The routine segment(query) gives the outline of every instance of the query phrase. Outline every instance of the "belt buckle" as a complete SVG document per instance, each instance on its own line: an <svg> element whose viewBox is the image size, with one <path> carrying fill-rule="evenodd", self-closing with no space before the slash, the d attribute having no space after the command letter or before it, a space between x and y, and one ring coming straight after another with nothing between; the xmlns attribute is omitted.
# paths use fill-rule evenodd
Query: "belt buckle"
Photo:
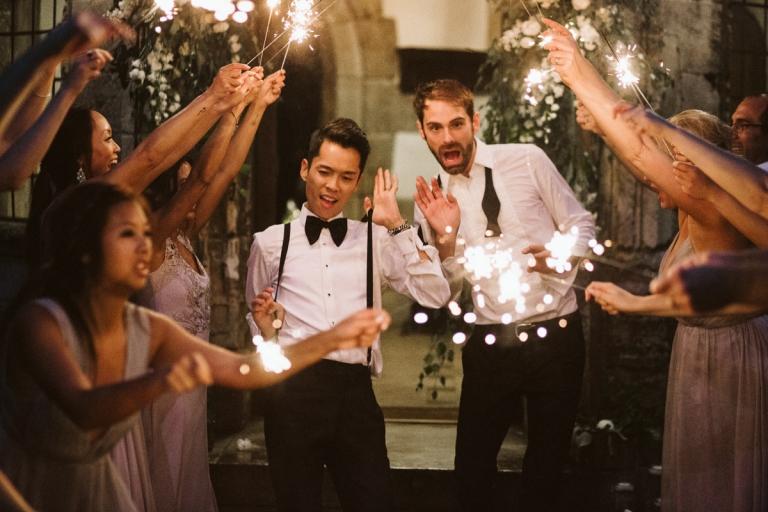
<svg viewBox="0 0 768 512"><path fill-rule="evenodd" d="M530 323L517 323L515 326L515 335L519 340L520 332L521 327L522 329L529 328L534 326L534 324Z"/></svg>

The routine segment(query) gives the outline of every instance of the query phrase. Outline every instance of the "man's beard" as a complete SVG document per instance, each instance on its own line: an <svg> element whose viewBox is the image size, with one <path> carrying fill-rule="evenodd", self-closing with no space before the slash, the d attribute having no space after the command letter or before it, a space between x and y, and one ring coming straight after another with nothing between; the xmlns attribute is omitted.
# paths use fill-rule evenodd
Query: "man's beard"
<svg viewBox="0 0 768 512"><path fill-rule="evenodd" d="M467 145L463 147L458 143L441 146L436 152L430 146L430 150L433 154L445 172L451 175L455 175L462 174L467 168L475 148L475 140L473 138ZM460 163L447 167L444 165L440 155L445 152L443 150L459 150L462 154L462 158Z"/></svg>

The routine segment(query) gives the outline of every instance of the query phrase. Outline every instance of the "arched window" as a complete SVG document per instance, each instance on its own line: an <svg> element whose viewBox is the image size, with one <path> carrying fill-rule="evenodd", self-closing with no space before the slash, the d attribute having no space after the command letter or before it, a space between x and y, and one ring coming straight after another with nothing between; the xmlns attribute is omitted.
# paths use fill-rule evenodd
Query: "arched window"
<svg viewBox="0 0 768 512"><path fill-rule="evenodd" d="M727 77L727 89L722 91L723 113L728 117L745 96L763 93L767 91L766 76L766 68L768 64L768 51L766 51L766 27L768 23L768 5L765 1L761 2L734 0L724 5L725 25L723 35L726 51L723 52L724 63L723 70Z"/></svg>

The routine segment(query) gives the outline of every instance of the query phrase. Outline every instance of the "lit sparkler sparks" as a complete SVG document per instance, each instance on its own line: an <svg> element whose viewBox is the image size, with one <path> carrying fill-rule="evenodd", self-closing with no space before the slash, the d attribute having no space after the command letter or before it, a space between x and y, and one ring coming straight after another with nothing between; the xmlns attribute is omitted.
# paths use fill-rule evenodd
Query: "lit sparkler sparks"
<svg viewBox="0 0 768 512"><path fill-rule="evenodd" d="M523 97L526 101L529 101L535 107L539 102L533 94L535 89L541 91L544 89L543 83L546 76L549 72L549 70L544 70L536 68L532 68L524 80L526 86L526 90Z"/></svg>
<svg viewBox="0 0 768 512"><path fill-rule="evenodd" d="M276 342L266 341L259 335L253 337L253 342L256 347L257 351L261 358L263 367L266 371L279 374L291 368L291 362L285 356L281 348Z"/></svg>
<svg viewBox="0 0 768 512"><path fill-rule="evenodd" d="M523 281L523 270L520 264L514 259L512 248L502 248L498 242L487 242L478 246L466 246L463 257L459 260L470 275L470 280L476 282L482 279L498 279L499 287L499 295L497 299L499 303L514 301L518 312L525 311L525 299L523 294L530 291L530 286ZM477 284L473 288L480 298L481 287ZM478 304L485 304L485 298L482 301L478 300ZM452 313L456 313L452 307Z"/></svg>
<svg viewBox="0 0 768 512"><path fill-rule="evenodd" d="M551 241L545 244L545 248L550 251L551 255L546 261L547 266L560 274L567 272L573 269L570 260L573 255L573 249L578 239L578 235L579 231L577 226L573 226L570 233L563 234L556 230Z"/></svg>
<svg viewBox="0 0 768 512"><path fill-rule="evenodd" d="M300 44L313 32L309 25L313 19L314 11L312 10L313 4L312 0L293 0L287 19L284 20L286 28L291 30L290 38L281 67L283 69L290 49L291 43L295 41Z"/></svg>

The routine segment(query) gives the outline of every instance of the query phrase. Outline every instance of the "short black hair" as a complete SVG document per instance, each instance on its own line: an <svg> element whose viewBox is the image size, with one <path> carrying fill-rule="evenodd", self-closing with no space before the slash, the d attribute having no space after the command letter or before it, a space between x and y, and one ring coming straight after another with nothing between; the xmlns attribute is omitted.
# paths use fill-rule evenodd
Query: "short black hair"
<svg viewBox="0 0 768 512"><path fill-rule="evenodd" d="M363 173L366 163L371 151L371 147L366 135L355 121L347 118L337 118L314 132L311 137L309 148L306 159L310 167L314 158L319 154L322 144L326 141L334 143L344 148L356 150L360 157L360 176Z"/></svg>
<svg viewBox="0 0 768 512"><path fill-rule="evenodd" d="M768 101L766 101L766 105L763 111L760 116L759 121L761 126L760 131L764 134L768 133ZM744 100L749 99L762 99L764 100L768 98L768 93L760 93L762 94L749 95L744 98Z"/></svg>

